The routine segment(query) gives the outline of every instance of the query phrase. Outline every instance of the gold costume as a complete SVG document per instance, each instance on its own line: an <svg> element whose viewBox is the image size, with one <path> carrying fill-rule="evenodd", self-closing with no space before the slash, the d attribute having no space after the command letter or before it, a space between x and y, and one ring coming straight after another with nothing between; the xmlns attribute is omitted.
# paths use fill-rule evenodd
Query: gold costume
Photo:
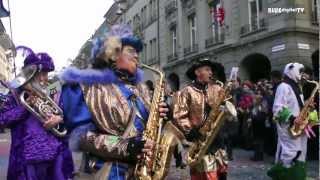
<svg viewBox="0 0 320 180"><path fill-rule="evenodd" d="M127 151L128 142L128 138L136 136L138 132L133 123L136 116L141 116L135 109L130 107L126 98L121 92L118 86L114 84L102 85L104 84L95 84L90 86L86 85L81 85L81 87L85 101L92 115L93 120L98 129L96 132L88 132L81 142L81 149L87 152L89 152L105 161L103 168L99 171L104 174L100 177L107 177L111 168L112 163L118 163L124 165L128 165L129 170L126 176L128 179L135 165L127 164L129 155ZM133 92L135 96L140 98L147 109L149 109L150 101L148 90L144 85L140 84L136 86L125 84L125 86ZM94 167L95 161L90 163Z"/></svg>
<svg viewBox="0 0 320 180"><path fill-rule="evenodd" d="M206 111L206 107L217 107L217 101L218 95L222 89L221 87L215 84L210 84L205 88L198 87L195 83L193 83L175 94L173 101L173 115L175 123L185 134L188 134L192 128L196 128L201 127L208 115ZM227 155L224 149L219 149L213 153L209 153L202 159L201 163L194 167L192 167L191 171L204 172L212 171L216 171L220 166L226 166L228 162Z"/></svg>

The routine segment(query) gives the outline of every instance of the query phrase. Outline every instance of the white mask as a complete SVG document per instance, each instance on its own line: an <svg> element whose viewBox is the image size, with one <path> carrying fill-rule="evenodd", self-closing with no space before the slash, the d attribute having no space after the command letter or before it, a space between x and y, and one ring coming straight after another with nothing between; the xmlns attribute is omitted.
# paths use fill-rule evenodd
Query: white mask
<svg viewBox="0 0 320 180"><path fill-rule="evenodd" d="M295 81L296 82L300 81L301 79L301 69L305 68L304 67L304 65L299 63L290 63L285 66L284 71L283 73L291 79Z"/></svg>

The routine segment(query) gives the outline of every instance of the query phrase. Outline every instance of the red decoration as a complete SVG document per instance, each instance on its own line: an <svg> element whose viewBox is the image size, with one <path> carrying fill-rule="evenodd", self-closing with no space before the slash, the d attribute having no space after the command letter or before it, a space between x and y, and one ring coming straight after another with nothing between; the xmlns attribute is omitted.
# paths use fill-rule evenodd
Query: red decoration
<svg viewBox="0 0 320 180"><path fill-rule="evenodd" d="M224 8L220 7L219 8L211 10L211 13L213 13L213 18L218 22L220 26L223 26L224 24L225 13Z"/></svg>

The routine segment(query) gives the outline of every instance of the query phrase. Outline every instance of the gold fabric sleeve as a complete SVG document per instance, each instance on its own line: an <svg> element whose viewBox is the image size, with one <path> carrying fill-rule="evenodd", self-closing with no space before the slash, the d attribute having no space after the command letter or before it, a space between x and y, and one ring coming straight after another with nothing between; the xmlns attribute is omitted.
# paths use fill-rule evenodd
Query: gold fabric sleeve
<svg viewBox="0 0 320 180"><path fill-rule="evenodd" d="M179 91L173 96L172 107L174 123L175 124L177 125L179 129L181 129L184 133L188 133L191 129L192 128L191 123L189 117L189 110L190 94L189 95L188 91L185 90L183 91Z"/></svg>

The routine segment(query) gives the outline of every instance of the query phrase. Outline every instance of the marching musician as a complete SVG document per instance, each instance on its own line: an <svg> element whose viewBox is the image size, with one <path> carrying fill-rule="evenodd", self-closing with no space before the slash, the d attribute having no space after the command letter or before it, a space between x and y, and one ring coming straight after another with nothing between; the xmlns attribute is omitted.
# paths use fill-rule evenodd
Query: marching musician
<svg viewBox="0 0 320 180"><path fill-rule="evenodd" d="M9 180L22 180L26 179L39 180L47 179L45 180L66 180L72 178L73 174L73 162L71 153L67 145L65 138L59 138L55 136L49 131L47 129L55 126L64 120L60 116L54 115L49 116L47 120L43 123L33 114L26 109L19 101L17 95L23 91L27 91L28 96L26 101L31 106L33 106L36 98L37 98L32 90L23 88L15 89L15 93L10 93L4 96L5 99L2 105L0 115L0 127L11 128L11 146L8 169L7 178ZM18 52L21 48L28 55L25 57L23 69L33 64L40 69L36 73L32 80L33 83L45 88L48 83L48 73L55 69L52 58L46 53L40 53L36 54L29 48L25 47L21 47L16 49Z"/></svg>
<svg viewBox="0 0 320 180"><path fill-rule="evenodd" d="M222 89L219 85L212 83L213 78L219 79L221 81L225 81L224 69L222 65L212 62L207 59L199 59L186 72L187 77L191 79L192 83L176 93L173 102L173 117L177 125L184 133L187 140L191 142L203 137L198 131L207 119L207 118L212 106L217 106L218 96ZM215 180L219 180L226 179L227 175L227 163L228 157L225 149L224 138L220 133L212 144L207 153L203 158L200 163L195 166L190 168L191 179L194 180L206 179Z"/></svg>
<svg viewBox="0 0 320 180"><path fill-rule="evenodd" d="M300 87L304 66L299 63L290 63L285 66L283 74L283 81L277 88L273 108L274 119L277 125L278 141L275 165L268 171L268 176L272 177L275 180L302 180L306 179L306 170L305 164L307 148L307 135L303 129L302 133L296 137L293 137L290 128L293 126L304 123L304 121L317 121L317 114L311 114L307 117L303 117L297 118L304 107L303 96Z"/></svg>
<svg viewBox="0 0 320 180"><path fill-rule="evenodd" d="M130 27L126 25L113 25L104 39L96 39L92 51L92 69L81 70L74 68L69 68L61 75L61 79L66 83L62 89L62 96L67 127L72 131L70 141L73 147L72 148L78 149L85 153L84 171L89 173L97 179L109 180L118 179L126 179L133 178L133 171L138 158L143 153L150 154L154 147L154 142L148 140L142 141L141 137L148 119L151 99L147 88L142 81L143 79L143 71L138 67L139 59L138 53L142 50L143 46L141 40L134 36ZM168 110L165 103L161 103L159 108L160 116L165 117Z"/></svg>

